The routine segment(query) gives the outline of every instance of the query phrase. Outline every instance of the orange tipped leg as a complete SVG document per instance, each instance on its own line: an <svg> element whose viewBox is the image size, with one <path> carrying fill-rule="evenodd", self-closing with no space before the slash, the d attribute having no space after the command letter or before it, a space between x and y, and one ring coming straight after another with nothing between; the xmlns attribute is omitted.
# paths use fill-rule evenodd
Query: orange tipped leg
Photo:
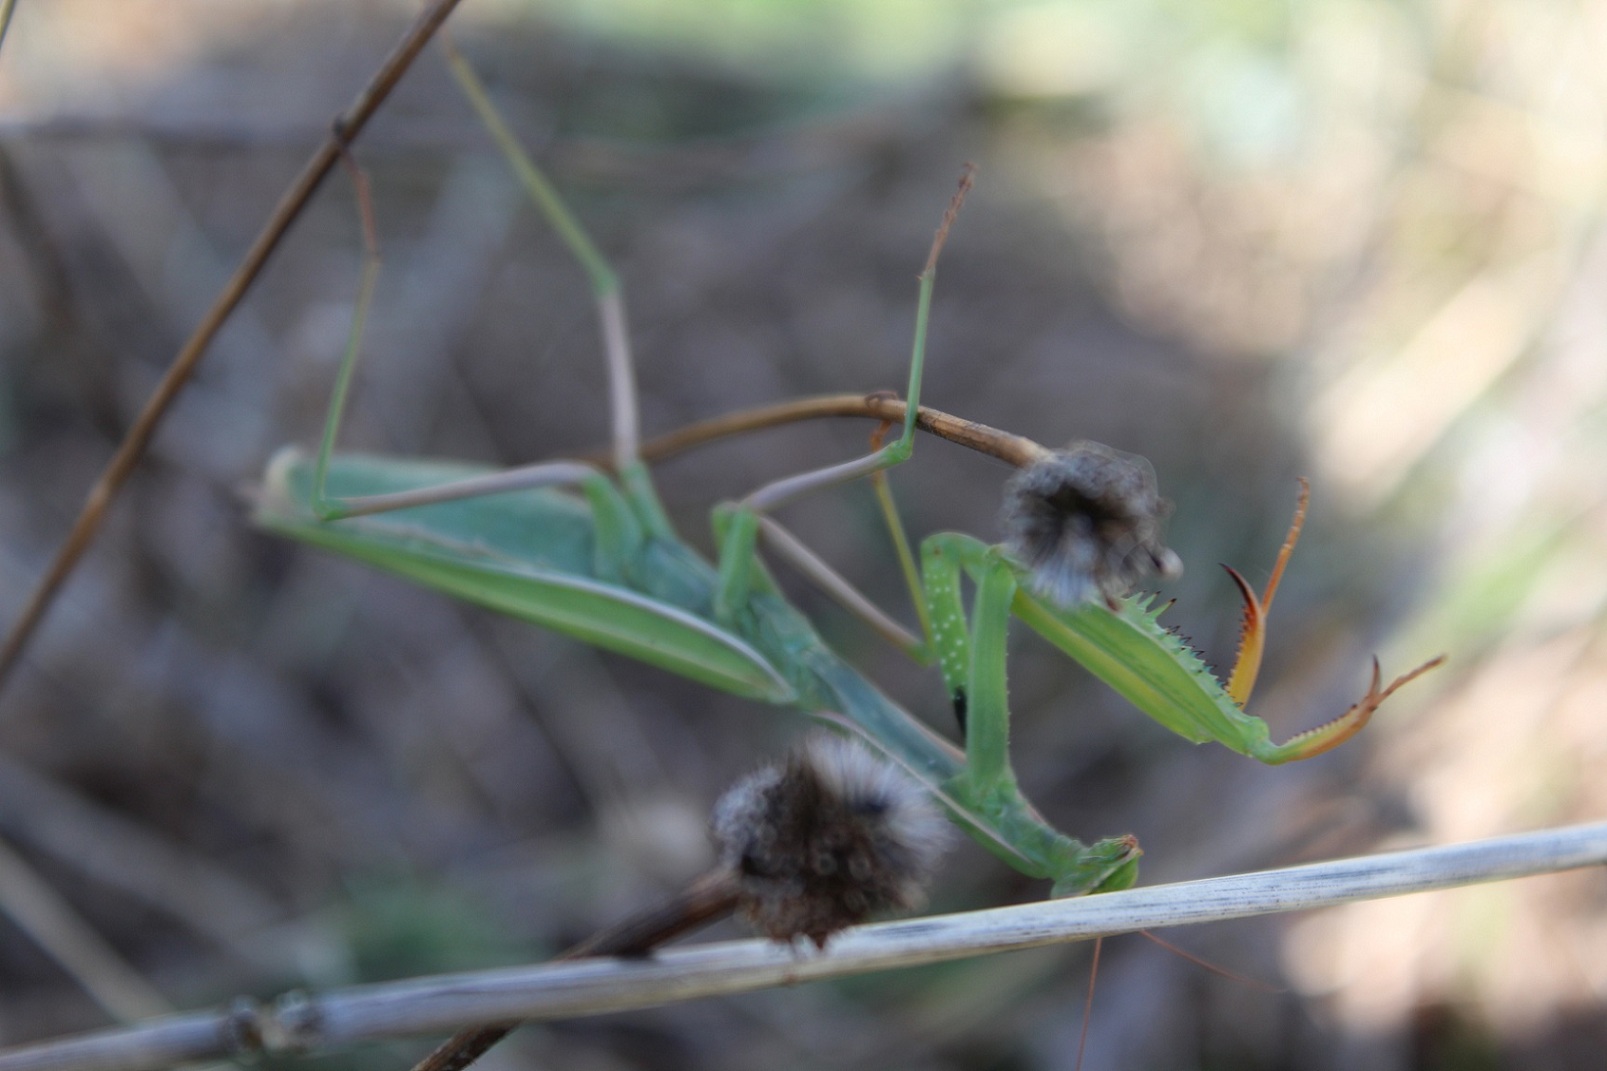
<svg viewBox="0 0 1607 1071"><path fill-rule="evenodd" d="M1297 505L1289 530L1279 552L1264 592L1258 597L1244 577L1231 567L1224 567L1239 589L1244 605L1237 655L1226 686L1229 695L1241 708L1247 703L1258 676L1265 644L1265 622L1283 574L1297 542L1306 516L1310 493L1309 481L1302 477Z"/></svg>
<svg viewBox="0 0 1607 1071"><path fill-rule="evenodd" d="M1361 731L1381 704L1399 688L1426 672L1444 663L1447 657L1440 655L1396 678L1387 687L1380 689L1381 673L1377 657L1373 661L1373 671L1368 693L1338 717L1274 747L1272 756L1264 760L1277 763L1303 760L1319 755L1343 743Z"/></svg>
<svg viewBox="0 0 1607 1071"><path fill-rule="evenodd" d="M1302 477L1296 510L1264 591L1258 596L1247 580L1232 567L1223 566L1239 590L1244 606L1237 656L1225 689L1230 698L1242 708L1247 704L1256 681L1264 653L1267 615L1302 528L1309 503L1310 484ZM1263 740L1247 752L1265 763L1280 763L1307 759L1323 753L1350 739L1363 729L1383 701L1408 682L1446 661L1443 654L1394 679L1387 687L1383 687L1379 664L1375 657L1371 682L1366 695L1337 718L1277 745Z"/></svg>
<svg viewBox="0 0 1607 1071"><path fill-rule="evenodd" d="M1224 569L1238 587L1244 606L1235 661L1226 686L1227 693L1241 708L1246 705L1258 676L1265 645L1265 608L1248 581L1236 570L1224 564Z"/></svg>

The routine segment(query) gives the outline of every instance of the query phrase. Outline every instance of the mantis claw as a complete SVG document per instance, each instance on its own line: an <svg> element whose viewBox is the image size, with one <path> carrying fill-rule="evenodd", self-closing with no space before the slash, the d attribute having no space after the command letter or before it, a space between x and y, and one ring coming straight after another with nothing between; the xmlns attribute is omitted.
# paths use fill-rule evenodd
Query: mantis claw
<svg viewBox="0 0 1607 1071"><path fill-rule="evenodd" d="M1233 700L1242 708L1247 702L1257 680L1265 645L1265 607L1247 580L1234 568L1224 564L1223 568L1238 587L1244 606L1235 661L1225 689Z"/></svg>
<svg viewBox="0 0 1607 1071"><path fill-rule="evenodd" d="M1267 616L1280 581L1302 529L1309 501L1309 483L1302 477L1297 506L1288 532L1279 552L1264 592L1258 595L1248 581L1232 566L1222 566L1238 588L1244 607L1237 654L1224 691L1243 710L1253 690L1264 654ZM1278 763L1307 759L1326 752L1361 732L1379 706L1400 687L1445 661L1443 654L1394 679L1384 688L1378 659L1374 656L1372 677L1367 693L1340 716L1277 745L1264 740L1249 751L1263 762Z"/></svg>
<svg viewBox="0 0 1607 1071"><path fill-rule="evenodd" d="M1319 755L1345 742L1361 731L1381 704L1399 688L1446 661L1446 655L1440 655L1393 679L1387 687L1381 688L1381 670L1377 656L1373 657L1372 675L1367 693L1341 715L1322 725L1297 735L1276 748L1278 756L1275 762L1298 761Z"/></svg>
<svg viewBox="0 0 1607 1071"><path fill-rule="evenodd" d="M1292 521L1273 567L1264 592L1258 597L1245 578L1230 566L1223 566L1238 587L1245 604L1237 656L1225 690L1241 708L1247 703L1257 678L1264 648L1265 622L1283 574L1303 527L1310 498L1310 483L1302 476L1299 480L1300 491Z"/></svg>

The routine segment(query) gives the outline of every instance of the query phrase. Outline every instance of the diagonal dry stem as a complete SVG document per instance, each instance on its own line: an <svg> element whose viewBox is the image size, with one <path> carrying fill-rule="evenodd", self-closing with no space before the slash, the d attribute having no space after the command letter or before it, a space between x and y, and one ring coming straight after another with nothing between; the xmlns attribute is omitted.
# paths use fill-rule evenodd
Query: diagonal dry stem
<svg viewBox="0 0 1607 1071"><path fill-rule="evenodd" d="M554 963L601 956L638 957L681 935L727 916L738 904L739 888L734 872L718 868L691 884L681 895L599 931L552 959ZM519 1020L474 1025L457 1032L418 1063L411 1071L464 1071L521 1024Z"/></svg>
<svg viewBox="0 0 1607 1071"><path fill-rule="evenodd" d="M414 22L350 105L336 120L330 134L287 189L240 264L198 326L180 350L88 494L79 515L0 648L0 689L4 685L39 623L97 533L112 502L143 455L167 411L188 382L215 337L244 296L290 228L339 159L343 147L354 140L460 0L434 0Z"/></svg>
<svg viewBox="0 0 1607 1071"><path fill-rule="evenodd" d="M0 840L0 912L25 933L112 1017L129 1022L160 1015L171 1009L164 997L135 969L11 847Z"/></svg>

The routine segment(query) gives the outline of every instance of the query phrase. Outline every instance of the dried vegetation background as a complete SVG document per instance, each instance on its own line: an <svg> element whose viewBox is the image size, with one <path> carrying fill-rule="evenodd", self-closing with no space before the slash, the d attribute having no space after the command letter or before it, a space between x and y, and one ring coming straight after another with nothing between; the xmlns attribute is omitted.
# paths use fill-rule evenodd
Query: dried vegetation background
<svg viewBox="0 0 1607 1071"><path fill-rule="evenodd" d="M1176 508L1171 540L1189 567L1173 617L1219 665L1231 657L1235 609L1218 560L1264 576L1304 472L1314 479L1314 513L1278 609L1260 712L1284 735L1334 714L1360 692L1370 651L1396 670L1443 649L1453 666L1400 696L1358 742L1302 768L1271 770L1169 737L1024 636L1012 660L1016 762L1030 793L1061 826L1085 835L1136 832L1151 882L1598 817L1605 812L1607 333L1602 205L1607 172L1607 6L1517 0L964 4L580 5L571 10L469 0L454 25L467 48L626 280L650 433L738 407L813 392L901 387L919 262L963 160L982 169L938 279L927 397L932 404L1050 442L1088 436L1151 457ZM793 715L748 705L252 532L239 497L279 443L314 440L358 281L359 240L349 184L332 182L222 338L0 705L0 1040L12 1044L170 1005L538 958L672 886L708 861L703 818L718 790L804 728ZM399 30L406 3L23 1L0 67L0 608L9 621L136 408L299 163ZM1106 948L1087 1068L1596 1068L1607 1039L1607 881L1585 874L1168 936L1278 992L1215 977L1135 937ZM434 55L426 55L359 148L374 184L385 267L346 443L353 448L513 462L593 447L606 435L598 347L583 280L524 204ZM1074 1058L1088 953L1072 948L523 1031L497 1067L1068 1067ZM707 508L766 479L862 450L868 427L820 425L724 444L664 465L661 484L689 538L705 544ZM942 444L924 443L894 480L913 533L953 527L991 536L1003 470ZM851 487L790 509L785 519L888 606L906 606L867 491ZM937 683L795 584L835 640L913 710L950 729ZM932 906L952 911L1044 894L969 846L943 872ZM306 1065L396 1068L419 1048L401 1044Z"/></svg>

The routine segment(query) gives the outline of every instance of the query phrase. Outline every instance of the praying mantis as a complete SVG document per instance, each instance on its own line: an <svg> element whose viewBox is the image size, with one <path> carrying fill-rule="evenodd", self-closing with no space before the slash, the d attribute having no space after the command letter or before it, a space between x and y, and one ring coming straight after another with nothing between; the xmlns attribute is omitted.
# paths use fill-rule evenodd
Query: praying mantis
<svg viewBox="0 0 1607 1071"><path fill-rule="evenodd" d="M1304 494L1270 582L1260 595L1230 569L1246 607L1237 662L1225 685L1158 619L1165 606L1125 590L1148 573L1175 573L1176 559L1158 541L1159 501L1147 463L1094 446L1063 453L920 406L927 328L939 255L971 180L968 171L942 220L920 277L905 398L842 396L751 415L682 436L680 446L748 426L834 413L881 420L870 454L777 481L714 511L718 561L707 562L676 533L656 495L639 435L632 360L618 279L552 186L518 146L467 63L449 49L453 72L546 219L588 275L599 312L611 407L612 461L554 460L498 472L460 464L335 453L339 424L356 365L372 261L316 454L285 448L269 463L255 515L259 525L748 699L787 706L861 736L919 780L959 825L1005 862L1064 896L1123 888L1135 882L1140 848L1129 835L1086 844L1049 826L1019 789L1009 761L1005 639L1011 617L1025 623L1166 728L1196 742L1215 741L1269 765L1312 757L1355 735L1387 697L1438 659L1383 685L1376 662L1368 693L1341 716L1279 745L1265 723L1244 711L1260 667L1268 609L1304 517ZM992 546L965 534L941 533L922 541L918 570L887 488L886 470L911 459L917 430L948 437L1024 468L1013 488L1041 511L1091 494L1055 483L1069 466L1108 490L1127 485L1151 507L1099 562L1070 567L1029 523L1023 546ZM761 532L770 546L924 662L937 663L964 729L963 748L951 744L879 691L823 641L808 619L785 599L757 555ZM875 608L771 519L768 512L799 497L863 478L872 481L921 621L921 636L910 635Z"/></svg>

